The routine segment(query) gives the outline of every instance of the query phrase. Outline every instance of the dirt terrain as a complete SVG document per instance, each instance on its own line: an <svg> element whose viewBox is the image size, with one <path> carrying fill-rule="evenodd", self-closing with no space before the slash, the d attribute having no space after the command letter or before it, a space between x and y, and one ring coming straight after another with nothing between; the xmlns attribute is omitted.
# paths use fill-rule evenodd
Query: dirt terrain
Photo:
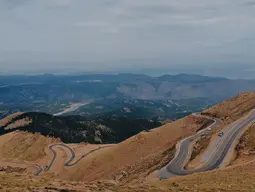
<svg viewBox="0 0 255 192"><path fill-rule="evenodd" d="M98 192L102 191L111 192L182 192L180 191L189 192L197 192L201 191L206 192L217 192L215 191L224 192L250 192L255 191L255 184L254 180L255 176L255 161L251 162L238 166L207 172L194 174L183 177L178 177L170 179L166 181L158 181L149 184L141 183L123 185L113 180L100 180L93 182L86 182L68 181L53 179L46 177L33 177L16 173L11 173L7 174L3 172L0 172L0 190L3 191L21 192L19 191L38 192Z"/></svg>
<svg viewBox="0 0 255 192"><path fill-rule="evenodd" d="M226 168L208 172L194 174L183 177L178 177L171 179L168 181L162 182L169 186L169 188L173 187L178 189L175 191L188 191L193 192L198 191L209 192L220 191L224 191L239 192L237 191L248 192L255 191L255 184L254 180L255 176L255 160L246 164L243 164L239 166Z"/></svg>
<svg viewBox="0 0 255 192"><path fill-rule="evenodd" d="M247 114L251 109L255 108L255 93L244 93L238 95L211 108L202 112L202 114L207 114L205 115L213 116L219 118L223 120L223 125L220 126L217 131L212 132L209 136L198 141L195 145L193 149L191 161L187 164L186 168L189 169L193 169L201 167L203 164L200 163L200 159L205 151L206 147L210 145L217 136L217 135L221 130L222 128ZM233 154L230 161L236 160L235 159L235 153L233 153ZM250 157L249 160L253 160Z"/></svg>
<svg viewBox="0 0 255 192"><path fill-rule="evenodd" d="M34 161L42 158L46 155L45 150L45 149L48 145L58 141L58 140L53 138L47 137L45 137L39 134L35 134L19 131L15 131L17 132L13 132L0 136L1 139L0 144L0 157L8 159L13 159L29 161Z"/></svg>
<svg viewBox="0 0 255 192"><path fill-rule="evenodd" d="M196 169L201 167L202 165L201 163L200 165L200 160L201 156L205 151L208 146L209 146L211 137L212 136L206 135L200 139L194 144L190 159L187 163L185 167L185 169L189 170L190 169Z"/></svg>
<svg viewBox="0 0 255 192"><path fill-rule="evenodd" d="M208 123L208 120L191 116L185 118L172 123L167 124L150 132L142 132L137 135L126 140L105 152L98 153L91 159L88 158L83 160L80 164L71 169L67 173L67 179L78 180L91 181L99 179L115 179L121 176L124 171L125 177L121 179L124 181L142 180L149 174L165 164L173 157L174 153L169 155L175 148L175 145L178 140L193 134L202 126Z"/></svg>
<svg viewBox="0 0 255 192"><path fill-rule="evenodd" d="M51 170L42 174L47 174L51 173L60 178L72 180L86 180L90 181L98 179L115 179L123 181L131 181L139 179L143 180L145 176L156 170L167 163L173 158L175 150L175 143L179 140L185 137L193 134L202 127L209 123L208 120L191 116L190 116L175 122L164 125L160 128L154 129L150 132L142 132L135 136L130 138L115 146L97 151L80 161L78 164L71 167L65 167L64 164L68 158L68 152L64 149L60 147L55 147L57 154L56 161ZM48 137L45 137L39 134L35 134L18 131L10 133L0 136L0 158L10 162L14 161L38 164L45 166L51 161L52 154L48 149L49 145L60 142L60 140ZM82 143L80 144L68 144L75 152L77 158L83 154L104 145L93 145ZM26 168L26 166L21 166L22 168ZM6 165L11 166L11 164Z"/></svg>
<svg viewBox="0 0 255 192"><path fill-rule="evenodd" d="M181 139L193 134L208 123L206 120L191 116L182 119L165 125L150 132L143 132L135 136L130 138L114 147L105 153L99 153L92 159L86 159L67 173L67 179L90 181L101 179L114 179L120 175L123 171L126 173L123 181L128 182L142 180L151 173L171 160L171 157L166 160L163 155L165 151L173 149L175 144ZM255 107L255 93L243 93L208 110L203 112L212 116L218 117L224 121L224 123L219 129L236 120L246 114Z"/></svg>
<svg viewBox="0 0 255 192"><path fill-rule="evenodd" d="M247 93L243 93L236 96L213 107L209 109L204 111L203 114L207 114L207 115L219 118L226 124L229 124L233 122L242 117L248 113L254 108L255 108L255 92L251 92Z"/></svg>
<svg viewBox="0 0 255 192"><path fill-rule="evenodd" d="M36 167L31 165L39 164L43 168L48 165L52 158L52 154L49 150L49 146L53 144L61 143L62 142L58 139L50 137L46 137L36 133L35 134L21 131L16 131L0 136L0 167L11 167L25 169L27 169L23 171L30 174L30 175L36 172ZM59 174L66 171L70 167L66 168L64 165L69 158L69 152L59 146L54 148L57 153L57 157L55 162L52 168L47 172L42 172L42 175L45 174L52 177L58 177ZM75 157L74 161L81 157L83 155L99 147L103 147L105 145L96 145L84 143L78 144L66 144L75 152Z"/></svg>
<svg viewBox="0 0 255 192"><path fill-rule="evenodd" d="M255 191L255 173L254 146L255 134L253 125L245 132L236 148L237 152L236 160L227 168L202 173L198 173L182 177L178 177L172 178L166 181L152 180L144 179L166 164L174 157L175 151L176 143L182 139L193 134L210 123L208 120L190 115L184 118L174 122L168 123L159 128L154 129L149 132L142 132L118 144L102 150L96 151L72 167L65 167L64 164L68 158L69 154L66 149L59 147L54 147L57 153L56 162L50 171L42 173L40 177L35 177L31 174L29 175L24 173L32 173L32 168L20 165L20 169L24 175L19 175L22 173L7 173L4 169L0 173L0 191L16 190L25 189L29 191L66 191L70 190L75 191L121 191L125 192L138 191L151 192L170 191L208 191L238 191L246 192ZM0 137L0 158L12 161L21 161L46 165L52 160L52 154L47 148L52 144L61 142L59 140L34 134L17 131ZM244 93L203 112L204 114L216 117L223 120L223 125L219 127L218 131L223 127L242 117L255 107L255 93ZM211 138L197 143L195 154L191 163L193 167L199 166L199 159L205 148L217 135L217 131L213 133ZM75 153L75 160L90 151L100 146L82 143L80 144L67 144ZM12 166L0 163L0 167ZM57 178L62 180L54 180Z"/></svg>
<svg viewBox="0 0 255 192"><path fill-rule="evenodd" d="M249 126L247 130L243 135L240 140L238 145L236 147L236 155L234 160L232 163L232 165L239 165L248 162L252 160L255 160L255 124Z"/></svg>

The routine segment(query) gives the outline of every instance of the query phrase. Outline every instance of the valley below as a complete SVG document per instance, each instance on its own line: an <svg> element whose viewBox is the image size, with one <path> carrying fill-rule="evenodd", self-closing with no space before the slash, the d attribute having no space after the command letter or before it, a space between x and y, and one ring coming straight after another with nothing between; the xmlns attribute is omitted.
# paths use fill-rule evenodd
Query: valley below
<svg viewBox="0 0 255 192"><path fill-rule="evenodd" d="M1 187L7 190L14 187L15 182L19 182L17 191L23 188L30 189L34 191L38 190L45 191L100 191L104 190L113 191L147 191L151 192L162 191L210 191L227 189L232 190L237 188L236 179L241 179L247 175L252 177L253 171L252 166L255 160L252 152L253 146L248 138L253 136L251 132L254 123L254 119L243 126L244 130L232 143L230 151L234 149L234 153L227 153L228 155L232 154L227 163L223 163L221 167L213 171L192 174L180 177L178 176L162 178L159 174L159 170L178 157L178 141L200 133L204 135L203 131L214 140L216 135L234 122L246 118L245 116L252 113L255 106L255 97L254 93L244 93L204 111L200 114L206 114L208 117L220 119L221 123L215 126L215 129L208 129L212 124L211 120L199 115L190 115L179 120L162 125L158 128L153 128L149 131L143 131L128 138L119 143L113 144L104 144L103 139L101 144L90 144L91 141L78 143L63 143L61 138L48 134L40 133L40 129L32 131L32 128L27 130L23 129L26 125L17 125L17 127L6 133L2 133L0 144L0 167ZM28 119L29 113L15 114L4 121L3 120L1 129L5 129L9 122L14 123L18 120L20 116ZM238 186L244 191L252 191L254 184L253 179L245 179L244 183L238 183ZM25 177L31 177L25 187L23 181L19 181L19 175ZM59 117L49 116L52 118L61 118L57 121L64 117ZM193 158L201 158L200 154ZM214 183L209 184L213 177ZM213 144L208 144L208 148ZM228 178L223 174L228 174ZM4 187L1 182L5 182ZM188 159L185 164L189 162Z"/></svg>
<svg viewBox="0 0 255 192"><path fill-rule="evenodd" d="M186 191L190 192L201 191L241 191L249 192L255 190L254 179L254 125L255 91L239 93L237 88L227 95L216 94L212 97L200 91L204 85L209 93L211 84L218 85L231 82L230 80L198 76L180 75L178 81L170 76L164 76L152 79L146 76L132 76L131 81L129 75L119 75L117 81L115 76L98 76L61 78L51 77L51 83L45 81L44 76L40 76L37 84L31 84L21 83L16 85L14 79L10 86L0 86L1 103L0 108L1 113L0 126L0 191L23 191L58 192L62 191L79 192L119 191L126 192L136 191L149 192ZM192 87L193 92L189 91L188 97L182 96L185 94L182 82ZM174 84L171 93L163 89L165 85ZM43 95L43 89L49 89L50 95ZM247 90L253 90L254 83L249 84ZM24 82L33 77L22 77ZM154 91L148 87L148 80L150 85L154 87ZM64 88L59 78L66 83ZM181 92L174 92L177 86ZM159 98L158 94L165 95ZM31 88L36 85L41 87ZM14 95L18 95L13 101Z"/></svg>

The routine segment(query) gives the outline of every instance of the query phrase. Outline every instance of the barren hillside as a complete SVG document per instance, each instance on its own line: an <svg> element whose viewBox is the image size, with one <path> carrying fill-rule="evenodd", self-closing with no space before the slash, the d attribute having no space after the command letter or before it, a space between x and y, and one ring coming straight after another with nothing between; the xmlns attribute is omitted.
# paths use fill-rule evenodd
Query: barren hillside
<svg viewBox="0 0 255 192"><path fill-rule="evenodd" d="M62 191L83 192L98 192L102 191L113 192L177 192L181 191L190 192L196 192L200 191L207 192L213 192L217 191L228 192L250 192L255 191L255 184L254 180L255 176L255 161L253 161L243 165L219 170L195 174L182 177L178 177L164 181L159 181L149 184L131 184L121 185L117 182L112 180L102 180L94 182L73 182L61 180L56 180L45 177L29 177L25 175L21 175L16 173L11 173L7 174L3 172L0 172L0 189L4 191L21 192L19 191L38 192L58 192Z"/></svg>
<svg viewBox="0 0 255 192"><path fill-rule="evenodd" d="M210 122L207 120L191 116L185 118L172 123L167 124L150 132L142 132L137 135L126 140L105 152L95 154L94 158L85 159L79 164L72 169L69 170L65 178L75 180L87 180L89 181L99 179L115 179L120 177L125 172L124 181L130 181L139 179L143 180L145 176L156 170L173 158L176 142L182 138L194 134L196 131Z"/></svg>
<svg viewBox="0 0 255 192"><path fill-rule="evenodd" d="M114 146L107 148L107 150L99 150L85 158L75 165L71 167L63 167L68 154L62 149L56 149L58 152L57 161L62 163L56 163L55 166L60 168L53 168L51 173L57 170L58 179L63 180L51 180L43 174L40 178L27 177L27 182L21 181L21 176L16 174L11 174L1 173L0 178L6 190L14 186L16 182L20 182L17 189L24 188L33 190L50 191L72 190L75 191L98 191L102 190L130 192L131 191L142 191L146 192L171 191L221 191L225 190L232 191L252 191L255 189L254 180L254 162L253 158L239 159L248 154L249 156L253 157L254 143L254 126L247 130L238 146L238 154L237 159L234 165L224 169L169 179L168 181L153 181L144 179L151 173L160 168L170 161L174 157L176 143L183 138L193 134L211 123L211 121L195 116L191 115L177 121L166 124L159 128L154 129L148 132L144 131ZM14 132L1 136L0 142L0 157L6 159L6 158L39 162L46 156L50 159L49 154L46 154L47 146L56 141L49 138L36 134L20 132ZM244 93L213 107L202 113L220 118L224 121L224 125L231 123L244 115L255 107L255 93ZM95 149L96 145L86 149L86 144L69 145L80 157L87 150ZM23 172L23 167L16 170ZM1 168L4 172L9 169ZM144 185L144 181L151 182Z"/></svg>
<svg viewBox="0 0 255 192"><path fill-rule="evenodd" d="M193 116L189 116L180 120L167 124L148 133L143 132L126 140L104 153L97 153L92 159L86 159L72 169L70 169L66 175L65 179L82 180L87 180L89 181L99 179L115 179L121 177L124 170L125 176L122 181L142 180L150 173L167 163L173 157L175 145L180 139L193 134L202 127L209 123L207 120L201 119ZM239 95L212 108L205 111L205 113L223 119L225 124L231 123L235 120L241 117L255 107L255 93L245 93Z"/></svg>
<svg viewBox="0 0 255 192"><path fill-rule="evenodd" d="M188 164L187 168L191 168L192 169L197 168L201 166L200 159L206 148L209 144L213 142L221 128L222 128L236 120L242 117L255 108L255 93L246 93L240 94L205 111L201 113L207 115L217 117L223 120L223 125L220 126L217 131L211 133L212 134L205 138L200 140L193 149L192 157L194 154L195 158L191 160ZM244 136L242 137L241 142L237 147L238 152L232 154L231 161L236 160L231 164L237 164L238 162L243 163L253 159L252 153L248 148L252 146L253 134L253 129L251 128L245 132Z"/></svg>
<svg viewBox="0 0 255 192"><path fill-rule="evenodd" d="M236 147L236 157L232 163L232 165L239 165L252 160L255 160L255 124L251 125L250 125L247 130L243 135L240 140L238 145Z"/></svg>
<svg viewBox="0 0 255 192"><path fill-rule="evenodd" d="M17 131L15 132L10 133L0 136L0 157L2 158L11 159L15 159L29 161L34 161L43 158L46 154L44 149L50 144L57 142L57 139L52 138L48 137L45 137L39 134L28 133L28 132Z"/></svg>
<svg viewBox="0 0 255 192"><path fill-rule="evenodd" d="M251 111L251 109L255 108L255 92L249 92L247 93L243 93L236 96L213 107L209 109L204 111L203 113L212 116L222 119L226 123L230 123L240 118L246 114Z"/></svg>
<svg viewBox="0 0 255 192"><path fill-rule="evenodd" d="M255 160L246 164L234 167L231 167L214 171L207 172L194 174L183 177L177 177L164 182L158 182L157 185L160 186L166 185L164 186L169 189L165 191L183 191L192 192L199 191L212 192L219 191L244 192L248 192L255 191L255 184L254 180L255 176Z"/></svg>

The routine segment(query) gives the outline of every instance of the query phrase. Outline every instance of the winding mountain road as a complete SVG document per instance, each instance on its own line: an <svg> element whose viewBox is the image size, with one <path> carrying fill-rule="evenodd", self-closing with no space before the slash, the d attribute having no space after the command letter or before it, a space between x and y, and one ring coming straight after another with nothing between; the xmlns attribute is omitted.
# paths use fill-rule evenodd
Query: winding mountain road
<svg viewBox="0 0 255 192"><path fill-rule="evenodd" d="M3 161L4 163L18 165L25 165L27 167L33 167L37 169L37 170L34 174L35 176L39 176L40 174L43 170L42 166L38 164L29 164L22 162L15 162Z"/></svg>
<svg viewBox="0 0 255 192"><path fill-rule="evenodd" d="M34 174L35 176L39 176L42 172L43 171L49 171L56 162L57 153L54 149L54 147L60 147L64 148L68 150L69 155L68 159L64 165L65 166L70 167L75 165L81 161L83 159L92 153L96 151L100 150L104 148L111 147L111 145L107 146L101 146L86 153L76 160L74 162L75 156L75 152L70 147L65 144L61 143L57 144L55 144L48 146L48 148L52 153L52 158L50 162L47 166L43 165L35 164L29 164L22 162L17 162L3 161L4 163L16 165L22 165L28 167L33 167L37 169L35 173Z"/></svg>
<svg viewBox="0 0 255 192"><path fill-rule="evenodd" d="M207 149L201 159L201 163L205 164L200 168L192 170L185 170L184 168L191 156L194 143L200 139L204 134L208 134L212 132L219 127L222 123L220 119L214 118L207 116L199 114L194 114L192 115L212 120L214 122L206 128L198 132L194 135L186 138L180 141L177 145L177 151L174 158L164 167L157 172L158 176L162 179L166 179L170 177L191 174L191 173L200 172L216 169L220 167L223 161L228 153L230 149L234 144L236 140L240 138L243 132L247 127L250 123L255 123L255 108L250 113L231 124L227 126L222 129L223 135L222 137L217 137ZM58 147L65 148L68 152L68 158L64 165L68 167L73 166L80 162L84 158L90 154L96 151L100 150L104 148L111 147L111 145L99 147L90 151L86 153L76 160L75 159L75 153L72 148L67 145L63 143L49 145L48 148L52 154L52 158L48 165L44 166L36 164L30 164L15 162L7 162L5 163L20 164L25 165L28 167L34 167L38 170L33 174L37 176L43 171L49 171L56 162L57 153L53 148Z"/></svg>
<svg viewBox="0 0 255 192"><path fill-rule="evenodd" d="M66 148L69 152L69 158L64 165L68 167L73 166L80 162L82 159L86 157L90 154L96 151L100 150L104 148L111 147L111 146L101 146L86 153L79 158L75 161L74 162L75 156L75 152L68 146L62 143L58 144L54 144L49 146L48 148L52 153L52 158L49 164L45 169L45 171L46 171L50 170L54 163L55 163L57 155L57 153L54 149L55 146ZM74 161L73 163L71 162Z"/></svg>
<svg viewBox="0 0 255 192"><path fill-rule="evenodd" d="M227 126L222 130L224 136L220 137L218 136L212 144L208 148L206 152L202 158L202 162L206 164L202 167L194 170L185 170L184 167L187 162L190 158L192 151L192 146L196 141L200 139L203 134L210 133L214 129L215 129L221 124L221 120L202 115L194 114L196 116L200 116L204 118L210 119L214 121L214 123L205 129L201 130L196 134L180 141L177 146L177 152L175 156L171 162L170 162L164 167L158 171L158 176L162 179L166 179L170 177L176 176L185 175L197 172L201 172L215 169L220 167L228 152L234 142L241 137L242 133L248 125L255 121L255 108L249 114L242 118Z"/></svg>

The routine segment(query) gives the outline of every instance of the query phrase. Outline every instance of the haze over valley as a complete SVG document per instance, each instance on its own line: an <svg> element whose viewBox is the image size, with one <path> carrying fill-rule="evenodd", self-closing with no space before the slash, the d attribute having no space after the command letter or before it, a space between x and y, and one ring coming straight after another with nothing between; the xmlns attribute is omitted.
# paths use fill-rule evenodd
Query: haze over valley
<svg viewBox="0 0 255 192"><path fill-rule="evenodd" d="M0 192L189 192L255 192L255 4L252 0L138 0L0 0Z"/></svg>
<svg viewBox="0 0 255 192"><path fill-rule="evenodd" d="M255 80L232 80L226 78L184 74L174 75L166 75L157 77L153 77L141 74L119 74L115 75L99 74L65 76L55 75L21 76L4 76L0 77L0 94L1 98L0 109L2 116L21 111L24 112L44 112L57 115L85 115L92 118L96 116L105 115L127 116L151 118L160 118L164 120L168 119L172 120L177 119L193 112L200 111L241 92L251 91L255 91Z"/></svg>

